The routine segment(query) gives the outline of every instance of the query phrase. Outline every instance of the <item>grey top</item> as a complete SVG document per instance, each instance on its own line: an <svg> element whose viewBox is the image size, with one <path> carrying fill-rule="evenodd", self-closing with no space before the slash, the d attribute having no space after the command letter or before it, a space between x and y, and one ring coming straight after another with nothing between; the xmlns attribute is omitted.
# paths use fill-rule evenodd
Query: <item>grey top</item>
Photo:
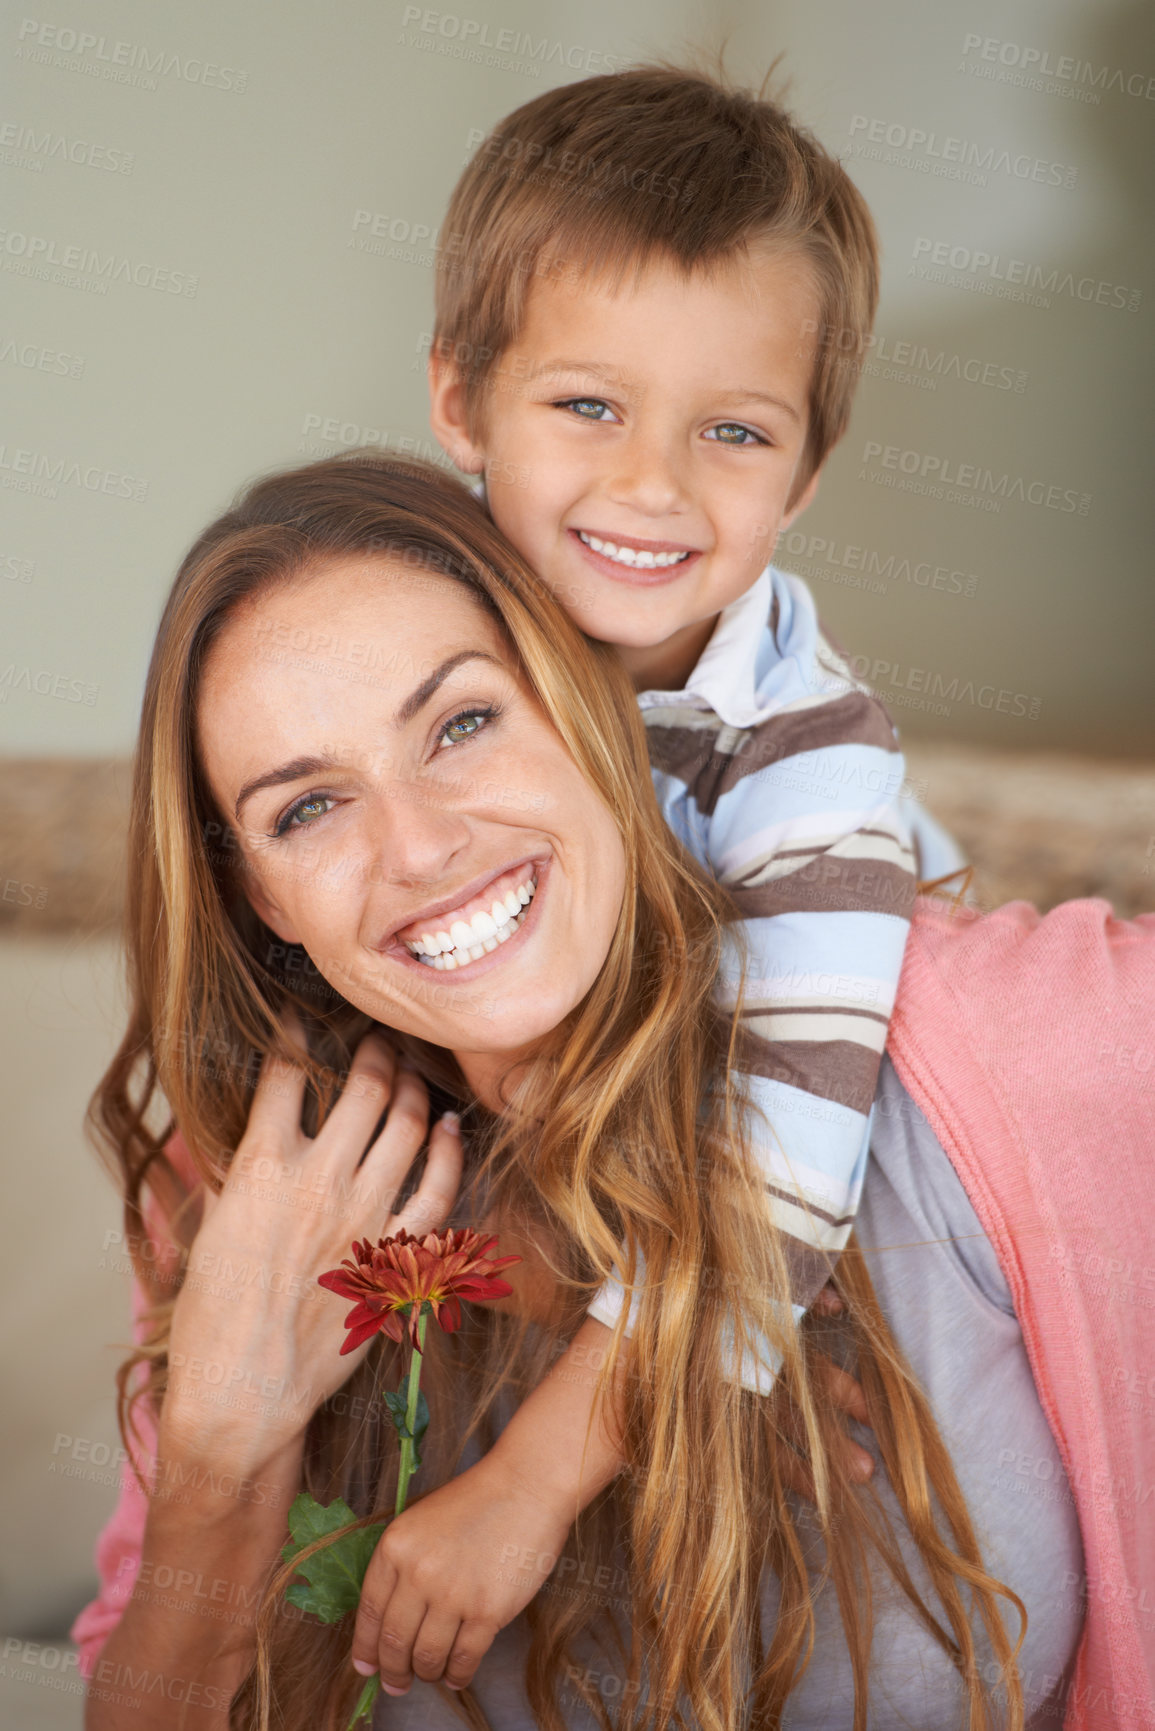
<svg viewBox="0 0 1155 1731"><path fill-rule="evenodd" d="M1005 1279L961 1183L925 1118L884 1056L877 1090L868 1165L856 1227L883 1312L925 1389L950 1452L989 1571L1020 1594L1028 1612L1028 1628L1020 1659L1029 1731L1056 1731L1082 1625L1082 1606L1067 1582L1081 1578L1083 1557L1074 1501L1040 1405ZM956 1731L965 1721L962 1689L948 1657L925 1631L882 1564L872 1563L875 1625L869 1720L872 1730L904 1725L923 1731ZM816 1653L802 1681L790 1696L782 1724L789 1731L836 1731L852 1722L853 1684L836 1598L829 1586L816 1596ZM500 1632L474 1677L474 1689L496 1731L530 1731L534 1725L521 1682L528 1641L523 1615ZM429 1684L416 1680L404 1698L379 1698L373 1726L445 1731L463 1722ZM868 1428L851 1426L857 1439L876 1456L874 1483L891 1518L915 1585L933 1608L934 1596L898 1509ZM612 1715L622 1696L618 1668L591 1640L578 1657ZM593 1731L596 1721L564 1682L560 1698L570 1731ZM768 1570L763 1579L763 1635L768 1641L777 1607L777 1583ZM805 1503L794 1512L819 1568L823 1546ZM1019 1617L1008 1603L1003 1614L1013 1645ZM981 1625L975 1639L984 1661L992 1657Z"/></svg>

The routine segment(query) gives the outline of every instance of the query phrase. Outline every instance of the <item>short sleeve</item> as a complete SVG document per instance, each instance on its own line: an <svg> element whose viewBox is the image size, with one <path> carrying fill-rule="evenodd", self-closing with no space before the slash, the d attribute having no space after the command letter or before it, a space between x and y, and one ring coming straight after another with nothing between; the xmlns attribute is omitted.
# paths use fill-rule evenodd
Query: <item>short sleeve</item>
<svg viewBox="0 0 1155 1731"><path fill-rule="evenodd" d="M121 1464L120 1495L115 1509L97 1538L94 1559L99 1585L98 1596L81 1610L70 1629L70 1638L79 1649L78 1666L81 1677L91 1678L107 1637L118 1624L131 1597L142 1556L148 1501L136 1478L124 1447L117 1451ZM151 1483L156 1461L157 1430L150 1406L141 1399L130 1410L129 1447L146 1483ZM144 1215L148 1236L158 1248L157 1267L164 1273L175 1264L175 1251L154 1199L147 1198ZM132 1337L135 1345L143 1344L148 1297L134 1273L131 1292ZM183 1139L177 1134L166 1145L166 1153L186 1183L200 1182ZM147 1368L140 1364L135 1373L134 1390L143 1383Z"/></svg>
<svg viewBox="0 0 1155 1731"><path fill-rule="evenodd" d="M98 1537L95 1550L95 1562L99 1585L98 1595L77 1616L69 1635L78 1648L80 1676L90 1678L106 1639L118 1623L131 1596L141 1559L148 1504L127 1458L122 1458L119 1502ZM130 1431L130 1447L147 1483L155 1463L156 1425L145 1402L137 1401L130 1416L143 1437L140 1445ZM143 1315L147 1300L134 1274L132 1292L133 1341L139 1345L143 1338Z"/></svg>

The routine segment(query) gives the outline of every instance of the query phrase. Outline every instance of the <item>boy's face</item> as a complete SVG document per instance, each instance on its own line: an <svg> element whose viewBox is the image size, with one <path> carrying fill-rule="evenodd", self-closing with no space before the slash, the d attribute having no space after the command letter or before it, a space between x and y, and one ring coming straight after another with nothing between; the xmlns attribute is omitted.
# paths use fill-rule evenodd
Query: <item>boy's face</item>
<svg viewBox="0 0 1155 1731"><path fill-rule="evenodd" d="M491 515L588 635L618 646L638 688L681 686L708 640L719 611L751 587L771 555L776 537L814 496L817 474L793 497L807 430L812 348L802 335L817 313L811 268L799 255L752 252L687 277L665 261L654 261L612 293L597 278L534 280L522 331L491 374L480 426L469 427L460 377L444 363L431 363L434 431L460 467L485 474Z"/></svg>

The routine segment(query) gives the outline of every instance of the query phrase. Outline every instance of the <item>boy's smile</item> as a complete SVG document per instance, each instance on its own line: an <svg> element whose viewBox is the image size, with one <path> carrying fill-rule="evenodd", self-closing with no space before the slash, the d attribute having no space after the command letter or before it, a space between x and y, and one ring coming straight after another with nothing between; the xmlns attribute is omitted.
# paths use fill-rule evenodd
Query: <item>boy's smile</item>
<svg viewBox="0 0 1155 1731"><path fill-rule="evenodd" d="M522 331L495 366L477 422L469 428L460 378L436 359L431 366L434 430L461 467L484 472L491 515L588 635L618 646L638 688L681 687L710 637L719 611L751 587L771 556L776 537L814 495L817 475L799 493L796 482L806 438L812 358L802 332L814 321L816 294L809 265L796 253L773 255L755 250L689 274L656 259L614 290L603 277L537 278L530 288Z"/></svg>

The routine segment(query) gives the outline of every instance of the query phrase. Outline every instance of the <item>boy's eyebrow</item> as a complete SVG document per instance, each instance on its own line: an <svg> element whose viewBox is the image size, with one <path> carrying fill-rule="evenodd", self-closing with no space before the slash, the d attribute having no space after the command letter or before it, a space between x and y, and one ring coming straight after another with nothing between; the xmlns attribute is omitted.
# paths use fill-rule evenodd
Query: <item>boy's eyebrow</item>
<svg viewBox="0 0 1155 1731"><path fill-rule="evenodd" d="M241 808L249 798L259 791L341 767L339 760L328 755L294 759L245 783L238 794L233 813L239 819ZM464 662L474 659L482 659L501 667L497 658L479 649L468 649L447 657L398 707L393 726L402 727L415 717L451 672Z"/></svg>
<svg viewBox="0 0 1155 1731"><path fill-rule="evenodd" d="M782 410L795 420L800 422L802 418L798 411L791 403L775 395L742 387L743 388L717 393L726 401L738 404L747 402L769 404Z"/></svg>
<svg viewBox="0 0 1155 1731"><path fill-rule="evenodd" d="M624 382L627 376L619 370L593 360L566 360L562 359L543 362L531 370L530 377L542 378L571 373L588 374L598 377L607 382L618 383Z"/></svg>

